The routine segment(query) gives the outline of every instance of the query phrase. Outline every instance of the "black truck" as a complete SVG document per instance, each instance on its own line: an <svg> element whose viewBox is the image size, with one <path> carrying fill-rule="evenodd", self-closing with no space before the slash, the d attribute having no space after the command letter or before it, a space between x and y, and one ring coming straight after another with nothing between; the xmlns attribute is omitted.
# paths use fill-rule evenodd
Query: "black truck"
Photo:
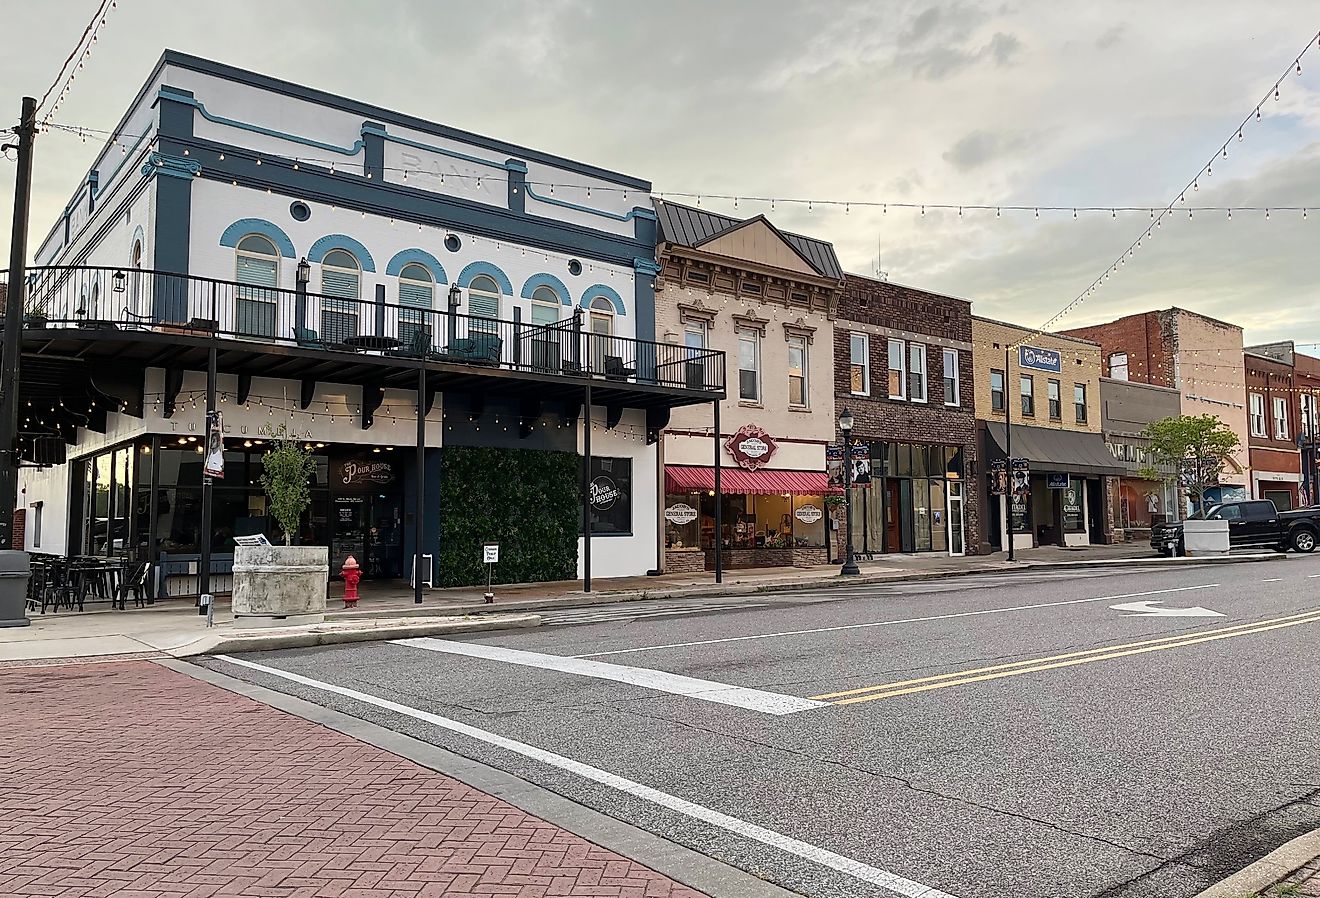
<svg viewBox="0 0 1320 898"><path fill-rule="evenodd" d="M1230 548L1265 548L1285 552L1289 549L1304 553L1314 552L1320 537L1320 506L1280 512L1271 500L1251 500L1222 503L1210 506L1200 513L1190 516L1194 520L1227 520L1229 524ZM1154 525L1150 545L1163 556L1184 554L1183 527L1181 522Z"/></svg>

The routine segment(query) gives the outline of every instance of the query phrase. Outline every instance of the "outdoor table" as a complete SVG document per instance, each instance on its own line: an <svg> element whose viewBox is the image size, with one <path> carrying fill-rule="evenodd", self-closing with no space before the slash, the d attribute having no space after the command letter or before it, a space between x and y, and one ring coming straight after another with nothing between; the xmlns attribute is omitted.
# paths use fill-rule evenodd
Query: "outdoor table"
<svg viewBox="0 0 1320 898"><path fill-rule="evenodd" d="M349 346L366 351L384 351L398 348L402 344L397 338L377 335L359 335L347 338L344 342Z"/></svg>

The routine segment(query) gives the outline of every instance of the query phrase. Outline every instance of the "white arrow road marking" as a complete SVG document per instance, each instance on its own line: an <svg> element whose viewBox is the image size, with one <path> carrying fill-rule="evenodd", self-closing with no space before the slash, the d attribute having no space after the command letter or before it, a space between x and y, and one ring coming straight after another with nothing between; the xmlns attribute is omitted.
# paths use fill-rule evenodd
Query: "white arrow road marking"
<svg viewBox="0 0 1320 898"><path fill-rule="evenodd" d="M1119 604L1108 606L1114 610L1131 612L1144 616L1210 617L1226 616L1224 614L1199 606L1195 606L1188 608L1177 608L1155 607L1163 605L1162 601L1153 601L1148 600Z"/></svg>

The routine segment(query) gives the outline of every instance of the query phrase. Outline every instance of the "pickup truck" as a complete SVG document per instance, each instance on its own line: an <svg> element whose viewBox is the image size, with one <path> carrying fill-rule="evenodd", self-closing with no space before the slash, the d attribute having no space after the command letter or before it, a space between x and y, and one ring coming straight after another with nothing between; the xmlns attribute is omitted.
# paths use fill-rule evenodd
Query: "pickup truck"
<svg viewBox="0 0 1320 898"><path fill-rule="evenodd" d="M1305 554L1314 551L1320 538L1320 506L1280 512L1271 500L1251 500L1222 503L1208 507L1203 512L1192 515L1190 519L1225 520L1229 522L1230 548L1267 548L1285 552L1291 549ZM1156 525L1152 529L1151 546L1163 556L1184 555L1183 530L1181 522Z"/></svg>

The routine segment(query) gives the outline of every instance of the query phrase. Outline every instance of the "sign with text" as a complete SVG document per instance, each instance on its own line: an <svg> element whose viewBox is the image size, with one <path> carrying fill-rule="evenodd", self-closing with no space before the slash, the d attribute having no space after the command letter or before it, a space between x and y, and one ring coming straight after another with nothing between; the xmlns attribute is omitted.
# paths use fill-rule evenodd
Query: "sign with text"
<svg viewBox="0 0 1320 898"><path fill-rule="evenodd" d="M616 458L593 456L590 463L589 498L591 532L595 534L616 533L630 533L632 528L631 517L631 484L632 460L628 458Z"/></svg>
<svg viewBox="0 0 1320 898"><path fill-rule="evenodd" d="M206 477L223 480L225 467L223 437L223 426L222 413L217 410L206 414L208 419L203 472Z"/></svg>
<svg viewBox="0 0 1320 898"><path fill-rule="evenodd" d="M777 444L773 437L758 425L748 424L736 431L725 443L725 449L739 466L754 471L768 464L777 450Z"/></svg>
<svg viewBox="0 0 1320 898"><path fill-rule="evenodd" d="M1069 475L1065 473L1046 473L1046 485L1048 489L1068 489L1069 485Z"/></svg>
<svg viewBox="0 0 1320 898"><path fill-rule="evenodd" d="M818 506L811 504L805 504L798 507L794 513L796 518L804 524L813 524L821 520L823 516L823 512Z"/></svg>
<svg viewBox="0 0 1320 898"><path fill-rule="evenodd" d="M698 513L696 509L690 505L680 502L667 507L665 511L665 515L666 520L675 525L679 526L691 523L697 519Z"/></svg>
<svg viewBox="0 0 1320 898"><path fill-rule="evenodd" d="M851 482L854 487L869 488L871 484L871 456L869 443L853 443L852 448L852 459ZM826 449L827 475L828 483L831 487L843 488L844 483L844 474L843 469L844 447L837 445L828 445Z"/></svg>
<svg viewBox="0 0 1320 898"><path fill-rule="evenodd" d="M483 563L492 564L499 563L499 553L500 547L498 543L487 543L483 545Z"/></svg>
<svg viewBox="0 0 1320 898"><path fill-rule="evenodd" d="M1057 373L1061 372L1061 354L1056 351L1023 345L1018 347L1019 363L1021 367L1044 371Z"/></svg>

